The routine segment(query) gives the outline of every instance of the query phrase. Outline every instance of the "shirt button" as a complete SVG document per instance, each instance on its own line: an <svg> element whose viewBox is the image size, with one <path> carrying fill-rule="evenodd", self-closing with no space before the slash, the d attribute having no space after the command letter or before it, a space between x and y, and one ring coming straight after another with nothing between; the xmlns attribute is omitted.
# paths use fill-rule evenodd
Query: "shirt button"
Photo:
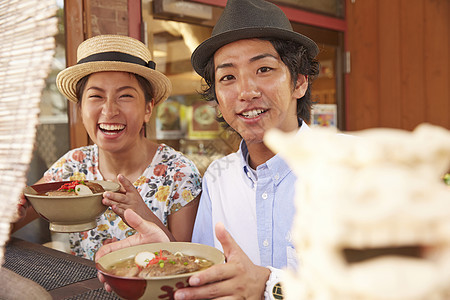
<svg viewBox="0 0 450 300"><path fill-rule="evenodd" d="M268 198L268 196L266 192L265 191L262 195L262 197L264 200Z"/></svg>
<svg viewBox="0 0 450 300"><path fill-rule="evenodd" d="M265 247L269 246L269 242L266 240L263 241L263 246Z"/></svg>
<svg viewBox="0 0 450 300"><path fill-rule="evenodd" d="M277 180L279 179L279 174L277 174L279 173L275 174L274 179Z"/></svg>
<svg viewBox="0 0 450 300"><path fill-rule="evenodd" d="M285 237L285 239L287 242L291 242L292 240L292 236L290 231L288 231Z"/></svg>

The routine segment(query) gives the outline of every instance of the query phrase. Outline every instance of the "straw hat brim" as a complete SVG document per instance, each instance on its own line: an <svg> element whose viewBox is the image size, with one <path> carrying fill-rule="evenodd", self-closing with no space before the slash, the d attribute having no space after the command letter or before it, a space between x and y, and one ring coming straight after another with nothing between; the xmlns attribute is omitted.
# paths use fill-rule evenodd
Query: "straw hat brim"
<svg viewBox="0 0 450 300"><path fill-rule="evenodd" d="M306 47L309 53L314 57L319 53L318 45L311 39L303 35L293 31L280 28L266 27L251 27L249 28L242 28L223 32L213 36L206 40L196 48L191 57L191 62L193 67L198 74L204 77L204 70L207 63L217 50L226 45L233 42L244 39L259 38L274 38L294 41Z"/></svg>
<svg viewBox="0 0 450 300"><path fill-rule="evenodd" d="M79 80L86 76L96 72L117 71L133 73L142 76L150 82L154 95L154 105L164 101L170 95L172 88L171 82L165 75L160 72L147 67L131 63L116 61L94 61L72 66L61 71L57 76L56 81L59 90L69 101L78 102L76 95L76 86Z"/></svg>

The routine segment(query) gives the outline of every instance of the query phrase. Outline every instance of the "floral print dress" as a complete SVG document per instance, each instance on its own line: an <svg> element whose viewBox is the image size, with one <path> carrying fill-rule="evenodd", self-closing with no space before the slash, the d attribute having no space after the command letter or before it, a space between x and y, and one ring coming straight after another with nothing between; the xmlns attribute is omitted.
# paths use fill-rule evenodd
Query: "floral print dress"
<svg viewBox="0 0 450 300"><path fill-rule="evenodd" d="M166 226L168 216L182 208L201 193L201 177L194 163L183 155L167 145L160 144L152 161L137 181L133 183L147 205L160 220ZM73 254L93 260L97 250L104 244L124 239L129 236L133 235L136 231L126 225L120 217L109 207L104 214L97 219L97 227L88 231L69 234L70 246ZM98 145L91 145L69 151L49 168L44 175L45 182L59 181L88 180L104 180L98 169Z"/></svg>

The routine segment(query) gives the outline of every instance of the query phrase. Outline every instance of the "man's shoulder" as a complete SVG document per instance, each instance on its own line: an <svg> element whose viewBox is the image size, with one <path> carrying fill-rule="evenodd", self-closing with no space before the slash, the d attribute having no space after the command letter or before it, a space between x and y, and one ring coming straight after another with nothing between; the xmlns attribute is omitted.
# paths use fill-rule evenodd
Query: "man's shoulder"
<svg viewBox="0 0 450 300"><path fill-rule="evenodd" d="M221 158L215 160L210 164L205 173L205 176L222 176L226 175L237 174L241 168L241 155L239 151L227 155Z"/></svg>

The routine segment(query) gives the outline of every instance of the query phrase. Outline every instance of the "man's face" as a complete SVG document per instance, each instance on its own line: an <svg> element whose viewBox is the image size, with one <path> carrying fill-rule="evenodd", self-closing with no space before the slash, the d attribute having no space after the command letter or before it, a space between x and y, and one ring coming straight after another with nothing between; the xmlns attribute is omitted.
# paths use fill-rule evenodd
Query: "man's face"
<svg viewBox="0 0 450 300"><path fill-rule="evenodd" d="M302 97L305 93L307 88L307 79L301 74L293 87L289 71L270 42L257 39L245 39L228 44L217 50L214 56L215 76L215 90L219 108L226 122L243 137L247 144L261 143L266 130L276 128L286 132L295 130L298 126L296 107L298 98Z"/></svg>

